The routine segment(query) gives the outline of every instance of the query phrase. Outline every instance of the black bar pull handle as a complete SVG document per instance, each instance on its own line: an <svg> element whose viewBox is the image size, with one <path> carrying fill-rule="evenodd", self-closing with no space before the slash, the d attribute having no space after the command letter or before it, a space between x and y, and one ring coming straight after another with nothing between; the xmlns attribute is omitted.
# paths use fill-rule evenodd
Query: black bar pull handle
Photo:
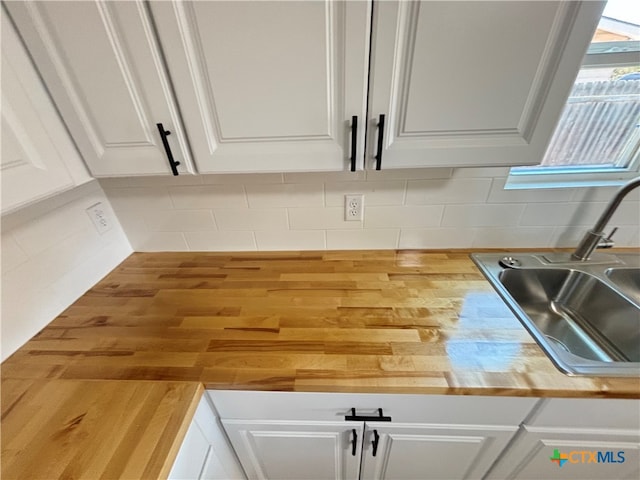
<svg viewBox="0 0 640 480"><path fill-rule="evenodd" d="M382 161L383 141L385 121L385 114L379 114L378 130L377 147L377 152L374 158L376 159L376 170L381 170Z"/></svg>
<svg viewBox="0 0 640 480"><path fill-rule="evenodd" d="M352 429L352 433L353 437L352 442L352 456L356 457L357 440L358 436L357 435L356 429Z"/></svg>
<svg viewBox="0 0 640 480"><path fill-rule="evenodd" d="M377 430L374 429L373 432L374 438L372 441L372 456L375 457L377 453L377 450L380 437L377 431Z"/></svg>
<svg viewBox="0 0 640 480"><path fill-rule="evenodd" d="M351 144L350 171L355 172L356 170L357 144L357 140L358 116L352 116L351 135Z"/></svg>
<svg viewBox="0 0 640 480"><path fill-rule="evenodd" d="M178 176L179 174L177 167L180 163L179 161L175 161L172 154L170 146L166 137L171 134L171 131L165 130L162 123L157 123L157 125L162 141L168 160L170 166L174 176Z"/></svg>
<svg viewBox="0 0 640 480"><path fill-rule="evenodd" d="M351 415L345 415L345 421L351 421L374 422L374 421L381 422L391 422L392 418L389 416L384 416L382 408L378 408L378 416L370 415L371 416L365 415L356 415L356 408L351 408Z"/></svg>

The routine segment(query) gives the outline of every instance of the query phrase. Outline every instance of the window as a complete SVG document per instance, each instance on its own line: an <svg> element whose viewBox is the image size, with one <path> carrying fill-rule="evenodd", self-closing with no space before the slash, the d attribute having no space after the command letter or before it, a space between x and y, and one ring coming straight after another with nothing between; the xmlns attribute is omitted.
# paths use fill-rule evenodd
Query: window
<svg viewBox="0 0 640 480"><path fill-rule="evenodd" d="M636 8L635 2L627 0L609 0L568 100L542 162L538 166L513 168L505 188L521 188L607 185L618 184L637 175L640 168L640 10Z"/></svg>

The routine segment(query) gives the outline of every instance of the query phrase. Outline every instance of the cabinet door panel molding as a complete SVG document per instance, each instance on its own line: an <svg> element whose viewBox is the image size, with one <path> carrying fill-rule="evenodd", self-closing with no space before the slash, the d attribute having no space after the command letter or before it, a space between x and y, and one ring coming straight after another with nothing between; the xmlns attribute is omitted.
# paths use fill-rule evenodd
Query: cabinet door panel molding
<svg viewBox="0 0 640 480"><path fill-rule="evenodd" d="M154 174L166 174L171 172L156 125L160 121L175 134L174 147L182 164L181 172L193 172L186 136L181 126L177 108L171 89L171 84L164 67L161 53L147 8L143 2L92 2L9 2L8 9L21 27L21 32L86 162L95 176Z"/></svg>
<svg viewBox="0 0 640 480"><path fill-rule="evenodd" d="M94 2L7 2L7 6L88 166L95 176L172 174L156 125L160 123L175 134L169 140L181 173L209 173L346 171L350 170L431 167L521 165L540 163L606 2L602 1L439 2L427 1L316 1L312 2L238 1Z"/></svg>
<svg viewBox="0 0 640 480"><path fill-rule="evenodd" d="M366 88L370 6L367 2L324 2L155 2L151 6L184 115L200 172L347 170L349 166L351 140L349 135L352 116L364 117ZM357 137L358 150L362 156L365 135L362 128Z"/></svg>
<svg viewBox="0 0 640 480"><path fill-rule="evenodd" d="M386 114L383 168L426 166L461 166L533 164L539 162L599 18L603 3L593 2L426 2L377 2L374 11L370 97L370 130L375 131L379 114ZM368 165L375 151L374 138L368 140Z"/></svg>

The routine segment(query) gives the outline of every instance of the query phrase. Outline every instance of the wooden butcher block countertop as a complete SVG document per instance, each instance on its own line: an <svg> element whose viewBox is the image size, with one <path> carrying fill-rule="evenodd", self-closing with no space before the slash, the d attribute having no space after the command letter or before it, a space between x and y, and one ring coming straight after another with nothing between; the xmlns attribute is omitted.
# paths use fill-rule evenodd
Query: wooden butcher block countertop
<svg viewBox="0 0 640 480"><path fill-rule="evenodd" d="M557 370L470 260L467 251L340 251L330 252L234 253L134 253L2 364L2 478L159 478L167 475L203 388L297 391L490 395L516 396L640 398L640 379L568 377Z"/></svg>

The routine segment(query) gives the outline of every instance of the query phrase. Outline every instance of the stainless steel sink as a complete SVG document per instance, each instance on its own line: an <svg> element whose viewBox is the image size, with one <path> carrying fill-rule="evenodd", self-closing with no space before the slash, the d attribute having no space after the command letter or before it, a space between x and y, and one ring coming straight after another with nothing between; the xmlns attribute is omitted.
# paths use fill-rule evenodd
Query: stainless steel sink
<svg viewBox="0 0 640 480"><path fill-rule="evenodd" d="M606 274L611 282L615 284L617 288L627 295L631 297L635 302L640 304L640 268L611 268L606 271Z"/></svg>
<svg viewBox="0 0 640 480"><path fill-rule="evenodd" d="M627 253L595 255L588 261L573 261L569 255L545 253L516 253L510 254L473 254L472 258L521 322L559 369L568 374L575 375L640 376L640 255Z"/></svg>

